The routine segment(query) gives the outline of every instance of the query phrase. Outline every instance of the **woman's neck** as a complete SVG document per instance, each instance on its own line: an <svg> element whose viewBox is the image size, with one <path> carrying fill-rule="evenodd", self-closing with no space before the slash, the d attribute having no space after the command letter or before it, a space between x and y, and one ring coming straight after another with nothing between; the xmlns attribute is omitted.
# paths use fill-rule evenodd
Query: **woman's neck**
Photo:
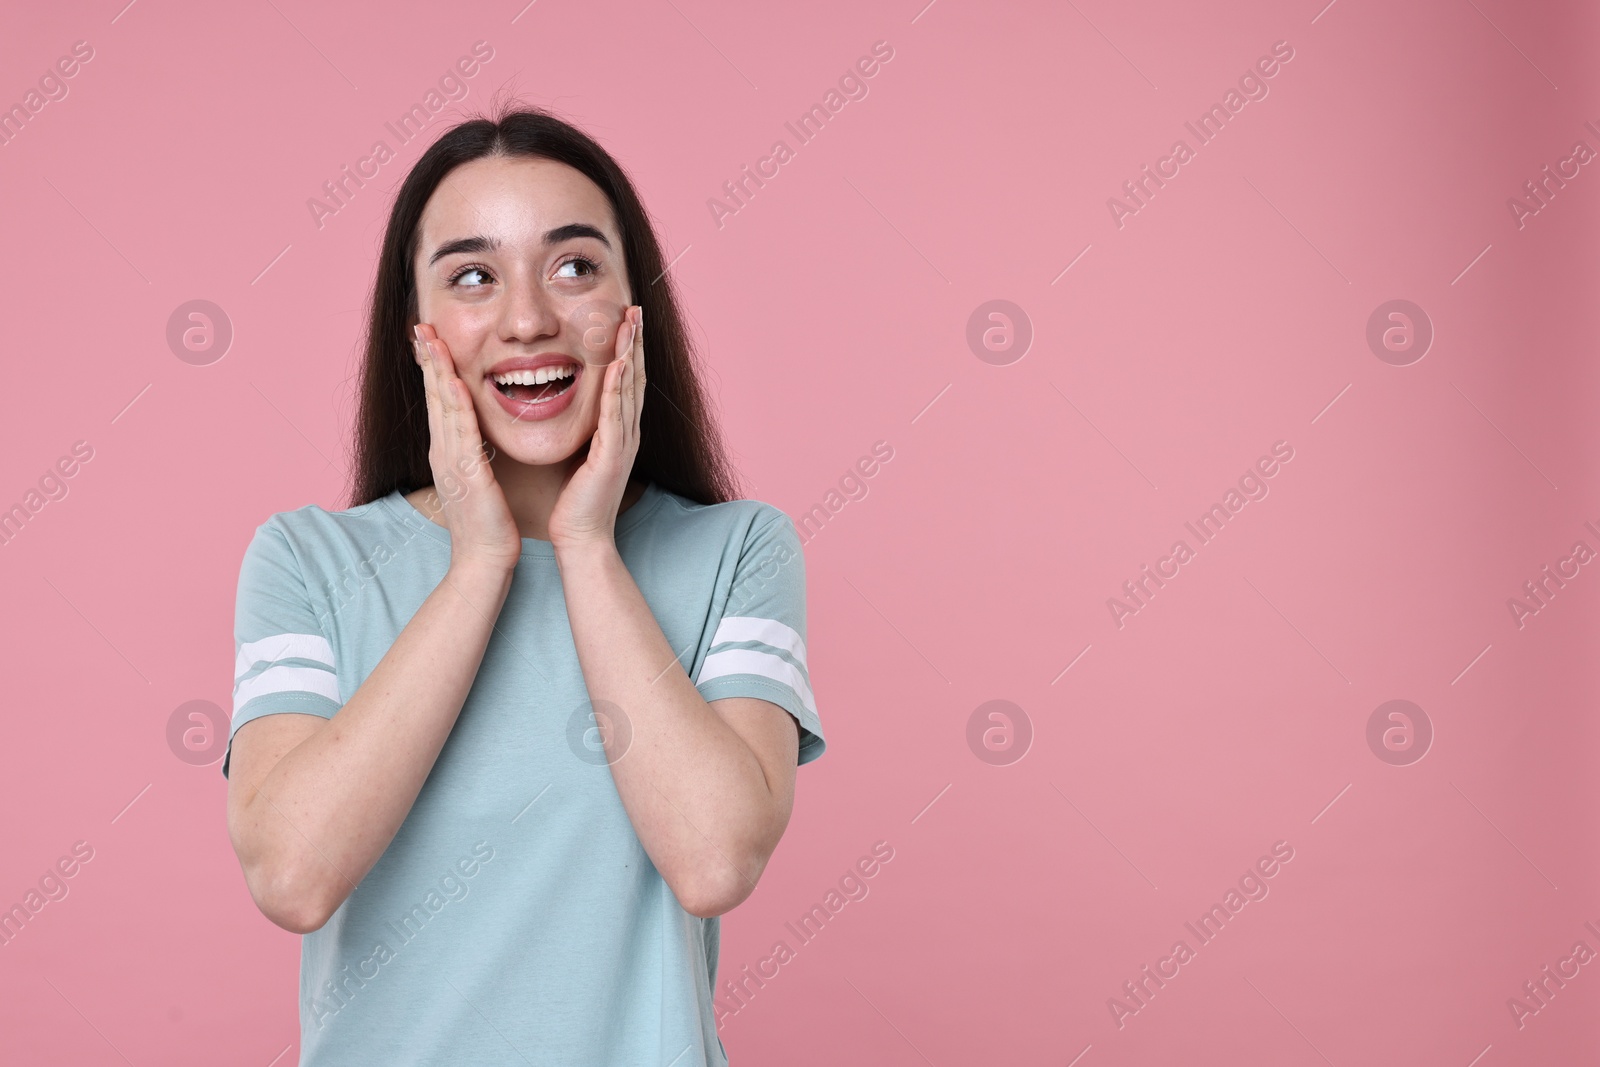
<svg viewBox="0 0 1600 1067"><path fill-rule="evenodd" d="M518 463L497 455L490 466L523 537L549 541L548 520L567 478L567 472L582 464L583 456L576 456L566 464L537 466ZM434 523L446 527L437 486L429 486L404 494L407 500ZM630 478L619 506L619 516L642 496L647 484L643 479Z"/></svg>

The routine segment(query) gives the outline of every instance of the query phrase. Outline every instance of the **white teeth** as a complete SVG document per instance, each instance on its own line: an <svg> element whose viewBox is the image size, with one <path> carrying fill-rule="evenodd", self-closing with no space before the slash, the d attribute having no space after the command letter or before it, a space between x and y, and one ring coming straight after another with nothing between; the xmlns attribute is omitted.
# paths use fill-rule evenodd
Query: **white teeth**
<svg viewBox="0 0 1600 1067"><path fill-rule="evenodd" d="M527 386L542 384L550 381L571 377L574 373L574 366L566 365L541 367L536 370L523 370L493 375L493 380L498 384L515 384Z"/></svg>

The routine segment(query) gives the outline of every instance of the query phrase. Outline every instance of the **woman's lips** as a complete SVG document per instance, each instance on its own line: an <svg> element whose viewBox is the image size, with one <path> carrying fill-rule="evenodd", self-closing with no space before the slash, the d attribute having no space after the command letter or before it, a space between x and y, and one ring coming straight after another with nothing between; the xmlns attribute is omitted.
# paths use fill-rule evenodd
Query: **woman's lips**
<svg viewBox="0 0 1600 1067"><path fill-rule="evenodd" d="M576 368L567 388L554 398L538 402L524 402L509 397L495 384L492 378L486 378L490 389L499 405L516 420L526 422L550 419L560 414L570 406L578 390L585 368L580 364Z"/></svg>

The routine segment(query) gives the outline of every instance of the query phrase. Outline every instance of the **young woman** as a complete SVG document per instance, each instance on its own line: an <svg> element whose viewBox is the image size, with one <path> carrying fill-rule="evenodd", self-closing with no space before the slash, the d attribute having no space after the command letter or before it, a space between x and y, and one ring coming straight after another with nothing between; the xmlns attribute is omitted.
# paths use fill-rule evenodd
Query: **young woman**
<svg viewBox="0 0 1600 1067"><path fill-rule="evenodd" d="M806 665L804 567L794 523L772 505L735 498L661 252L637 193L617 163L587 135L539 109L522 109L454 126L422 155L397 194L378 262L362 376L351 507L331 512L312 505L270 516L247 547L238 584L234 712L227 756L229 831L254 902L273 923L302 935L300 1067L355 1064L726 1065L714 999L721 915L751 894L791 815L796 768L825 749Z"/></svg>

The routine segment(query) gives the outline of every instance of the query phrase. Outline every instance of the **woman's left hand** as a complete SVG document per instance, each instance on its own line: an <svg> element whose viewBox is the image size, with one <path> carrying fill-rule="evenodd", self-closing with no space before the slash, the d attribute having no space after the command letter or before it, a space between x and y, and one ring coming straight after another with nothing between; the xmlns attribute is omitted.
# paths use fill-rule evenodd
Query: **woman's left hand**
<svg viewBox="0 0 1600 1067"><path fill-rule="evenodd" d="M591 543L614 543L615 523L639 447L640 417L646 386L641 305L627 307L617 333L615 358L606 365L601 390L599 421L586 457L564 484L549 519L550 540L559 548Z"/></svg>

